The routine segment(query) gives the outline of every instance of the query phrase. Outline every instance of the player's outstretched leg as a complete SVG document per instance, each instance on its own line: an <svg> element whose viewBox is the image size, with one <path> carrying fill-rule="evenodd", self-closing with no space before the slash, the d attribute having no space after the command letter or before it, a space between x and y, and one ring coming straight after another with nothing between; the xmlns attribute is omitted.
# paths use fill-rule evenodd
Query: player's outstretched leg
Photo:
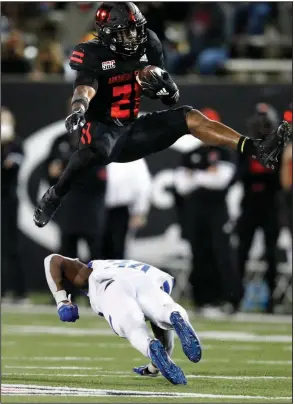
<svg viewBox="0 0 295 404"><path fill-rule="evenodd" d="M181 342L183 351L190 361L197 363L201 360L202 352L200 341L196 333L191 325L188 320L183 317L179 311L175 311L171 313L170 318L171 325L172 325Z"/></svg>
<svg viewBox="0 0 295 404"><path fill-rule="evenodd" d="M185 309L174 301L170 296L151 283L149 284L147 280L142 286L141 293L138 293L138 301L143 312L148 319L159 327L165 330L173 328L181 341L183 351L190 361L197 363L201 360L202 352L201 344L196 332L191 325L189 321L188 315Z"/></svg>
<svg viewBox="0 0 295 404"><path fill-rule="evenodd" d="M180 367L179 367L171 360L162 344L159 340L154 339L150 342L149 349L149 356L151 360L161 372L163 376L173 384L187 384L187 382L184 374Z"/></svg>
<svg viewBox="0 0 295 404"><path fill-rule="evenodd" d="M63 197L67 194L75 180L85 172L94 160L95 154L89 147L88 149L79 150L73 154L65 170L56 185L48 189L35 209L33 220L38 227L43 227L51 220L62 203Z"/></svg>
<svg viewBox="0 0 295 404"><path fill-rule="evenodd" d="M34 215L33 218L35 224L39 227L43 227L50 221L57 211L58 209L61 205L61 199L55 194L54 187L50 187L43 196L41 200L35 209Z"/></svg>
<svg viewBox="0 0 295 404"><path fill-rule="evenodd" d="M281 122L276 131L268 134L261 135L256 139L251 139L241 135L232 129L219 122L208 119L201 113L195 109L191 109L186 115L186 122L190 133L195 137L199 139L206 144L220 146L226 146L234 149L235 150L250 157L258 159L259 162L266 167L274 169L279 163L280 157L291 136L291 129L289 124L285 121Z"/></svg>

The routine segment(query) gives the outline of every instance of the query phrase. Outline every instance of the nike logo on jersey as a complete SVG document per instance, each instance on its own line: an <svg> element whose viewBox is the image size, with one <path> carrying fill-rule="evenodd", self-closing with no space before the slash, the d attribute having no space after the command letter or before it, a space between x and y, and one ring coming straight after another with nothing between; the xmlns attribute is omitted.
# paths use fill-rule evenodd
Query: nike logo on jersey
<svg viewBox="0 0 295 404"><path fill-rule="evenodd" d="M102 62L102 69L105 70L115 69L116 67L115 60L112 60L108 61Z"/></svg>

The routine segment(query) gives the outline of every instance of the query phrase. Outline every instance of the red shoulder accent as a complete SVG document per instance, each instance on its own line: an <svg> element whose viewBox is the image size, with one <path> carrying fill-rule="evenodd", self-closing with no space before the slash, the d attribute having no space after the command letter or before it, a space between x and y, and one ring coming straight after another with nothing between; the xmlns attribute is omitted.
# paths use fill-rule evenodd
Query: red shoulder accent
<svg viewBox="0 0 295 404"><path fill-rule="evenodd" d="M73 51L72 55L76 55L81 57L82 59L84 57L84 53L83 52Z"/></svg>
<svg viewBox="0 0 295 404"><path fill-rule="evenodd" d="M81 63L82 65L83 61L82 59L79 59L75 57L71 57L70 60L75 62L80 63Z"/></svg>

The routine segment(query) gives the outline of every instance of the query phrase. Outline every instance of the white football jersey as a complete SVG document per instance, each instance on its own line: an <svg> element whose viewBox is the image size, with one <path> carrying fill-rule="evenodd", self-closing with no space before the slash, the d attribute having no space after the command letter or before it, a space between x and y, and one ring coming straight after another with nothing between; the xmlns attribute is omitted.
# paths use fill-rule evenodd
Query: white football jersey
<svg viewBox="0 0 295 404"><path fill-rule="evenodd" d="M105 281L109 280L124 279L131 279L138 276L138 273L148 277L167 293L170 294L174 284L174 278L170 275L153 266L140 262L132 260L95 260L88 263L88 267L93 269L88 281L89 283L89 292L88 294L92 308L95 312L99 312L99 294L105 289Z"/></svg>

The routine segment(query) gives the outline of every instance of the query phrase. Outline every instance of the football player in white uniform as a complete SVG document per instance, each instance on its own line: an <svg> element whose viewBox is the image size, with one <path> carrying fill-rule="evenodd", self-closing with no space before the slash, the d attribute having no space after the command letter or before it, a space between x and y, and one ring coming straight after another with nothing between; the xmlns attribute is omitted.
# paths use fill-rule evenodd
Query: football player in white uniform
<svg viewBox="0 0 295 404"><path fill-rule="evenodd" d="M173 277L155 267L140 262L129 260L100 260L92 261L85 265L77 259L72 259L56 254L52 254L45 258L44 264L47 282L56 301L58 314L62 321L75 322L79 317L77 305L71 302L64 285L64 279L70 281L73 285L87 293L93 311L103 317L118 336L127 338L131 345L152 361L149 365L134 368L135 372L143 376L154 376L161 372L165 378L174 384L187 384L186 379L182 370L170 359L173 349L173 329L181 341L183 351L191 362L200 362L202 352L199 338L190 323L185 309L173 301L170 295L174 281ZM155 337L152 337L146 324L148 319L151 323Z"/></svg>

